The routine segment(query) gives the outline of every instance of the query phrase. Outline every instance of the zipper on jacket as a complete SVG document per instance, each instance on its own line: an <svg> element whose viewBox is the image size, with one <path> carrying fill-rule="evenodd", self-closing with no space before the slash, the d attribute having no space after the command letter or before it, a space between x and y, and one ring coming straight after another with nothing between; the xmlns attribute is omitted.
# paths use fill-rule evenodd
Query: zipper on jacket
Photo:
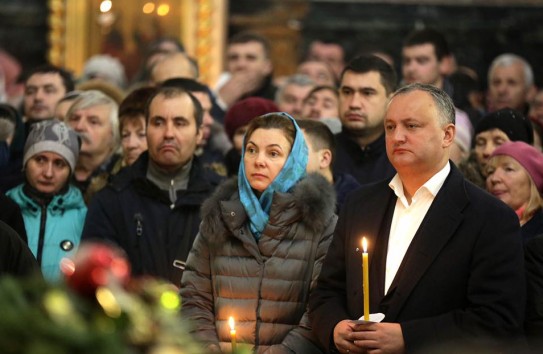
<svg viewBox="0 0 543 354"><path fill-rule="evenodd" d="M36 258L39 265L41 266L42 262L42 259L44 243L46 225L47 215L47 205L42 205L40 206L41 210L40 221L39 235L37 251L37 256Z"/></svg>
<svg viewBox="0 0 543 354"><path fill-rule="evenodd" d="M170 184L169 193L170 204L170 208L172 211L175 207L175 204L177 199L177 195L176 191L174 187L174 179L172 179Z"/></svg>
<svg viewBox="0 0 543 354"><path fill-rule="evenodd" d="M134 271L138 271L143 272L144 267L143 264L144 259L141 247L141 239L143 235L143 217L141 213L138 213L134 214L133 219L135 221L136 233L136 241L135 239L136 245L135 244L136 249L136 253L138 254L141 261L133 264L131 265L134 267ZM139 268L141 269L137 269L137 266L141 267Z"/></svg>
<svg viewBox="0 0 543 354"><path fill-rule="evenodd" d="M136 234L139 238L140 237L143 235L143 226L142 221L143 223L143 218L141 214L140 213L137 213L134 215L134 219L136 223ZM139 245L139 242L138 243Z"/></svg>

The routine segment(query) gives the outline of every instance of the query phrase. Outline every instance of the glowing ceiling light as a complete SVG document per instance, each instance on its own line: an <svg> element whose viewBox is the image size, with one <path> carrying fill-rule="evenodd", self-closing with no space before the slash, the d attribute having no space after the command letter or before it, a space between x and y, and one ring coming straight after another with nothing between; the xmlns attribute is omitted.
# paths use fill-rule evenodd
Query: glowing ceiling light
<svg viewBox="0 0 543 354"><path fill-rule="evenodd" d="M111 10L112 6L112 1L110 0L103 0L100 5L100 11L103 13L105 13Z"/></svg>
<svg viewBox="0 0 543 354"><path fill-rule="evenodd" d="M169 13L170 9L169 5L167 4L162 4L158 6L157 10L157 14L160 16L165 16Z"/></svg>
<svg viewBox="0 0 543 354"><path fill-rule="evenodd" d="M152 2L148 2L144 4L142 9L143 13L148 14L150 14L154 12L155 8L155 4Z"/></svg>

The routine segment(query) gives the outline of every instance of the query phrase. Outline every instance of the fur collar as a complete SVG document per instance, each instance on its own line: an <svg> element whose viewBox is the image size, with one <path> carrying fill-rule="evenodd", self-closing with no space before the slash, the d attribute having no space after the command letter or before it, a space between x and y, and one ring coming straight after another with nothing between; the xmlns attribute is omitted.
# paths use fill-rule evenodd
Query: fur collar
<svg viewBox="0 0 543 354"><path fill-rule="evenodd" d="M292 191L292 195L295 202L300 208L301 214L301 222L305 224L307 228L317 233L323 232L330 222L330 218L334 215L336 203L336 196L333 186L324 179L321 175L313 173L309 175L296 184ZM226 227L222 217L221 202L226 201L232 201L237 203L242 210L243 208L239 200L237 178L233 178L226 181L218 187L214 194L204 202L201 209L202 217L202 230L208 234L213 235L218 235L223 233ZM247 216L243 216L243 222Z"/></svg>

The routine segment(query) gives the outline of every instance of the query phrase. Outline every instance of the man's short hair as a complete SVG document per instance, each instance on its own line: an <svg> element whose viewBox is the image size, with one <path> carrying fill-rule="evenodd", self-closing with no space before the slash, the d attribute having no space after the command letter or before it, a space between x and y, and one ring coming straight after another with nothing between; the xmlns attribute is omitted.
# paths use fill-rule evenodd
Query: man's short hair
<svg viewBox="0 0 543 354"><path fill-rule="evenodd" d="M330 91L339 99L339 91L336 87L325 85L318 85L320 86L316 86L312 89L308 93L305 99L304 98L304 102L308 100L311 96L318 92L327 90Z"/></svg>
<svg viewBox="0 0 543 354"><path fill-rule="evenodd" d="M24 81L25 85L30 77L36 74L58 74L61 78L64 87L66 92L74 91L75 85L73 77L71 73L64 69L53 65L48 64L44 64L33 69L28 72L24 77Z"/></svg>
<svg viewBox="0 0 543 354"><path fill-rule="evenodd" d="M185 52L185 48L178 38L168 36L164 36L157 39L150 43L147 48L146 52L146 57L149 57L155 54L161 54L172 53L161 49L162 44L167 42L173 44L176 48L178 52Z"/></svg>
<svg viewBox="0 0 543 354"><path fill-rule="evenodd" d="M437 109L441 126L444 126L448 124L455 124L455 109L451 98L446 92L432 85L419 83L415 83L413 84L407 85L397 90L392 96L388 104L389 106L393 99L397 96L409 93L415 91L422 91L428 93L432 98Z"/></svg>
<svg viewBox="0 0 543 354"><path fill-rule="evenodd" d="M334 45L341 49L342 57L343 62L347 56L348 57L347 49L344 43L340 42L337 38L331 35L321 38L315 38L308 42L304 52L306 53L302 56L303 60L301 61L316 60L311 58L310 59L311 49L313 45L318 43L326 45Z"/></svg>
<svg viewBox="0 0 543 354"><path fill-rule="evenodd" d="M245 44L251 42L256 42L260 43L263 47L265 55L268 59L270 57L271 47L268 39L263 36L253 32L239 32L231 37L228 41L228 45L237 44Z"/></svg>
<svg viewBox="0 0 543 354"><path fill-rule="evenodd" d="M179 97L186 95L189 97L193 105L194 111L194 116L197 130L198 132L203 122L203 109L200 103L196 97L192 95L189 91L180 87L172 86L161 86L150 96L145 107L145 113L146 125L149 123L150 113L149 109L152 102L157 96L162 96L167 99Z"/></svg>
<svg viewBox="0 0 543 354"><path fill-rule="evenodd" d="M488 73L488 78L489 84L491 79L491 75L494 69L501 66L508 67L513 65L519 63L523 66L524 79L526 87L531 87L534 83L534 76L533 71L531 66L525 59L518 55L510 53L504 53L495 58L492 62L489 68Z"/></svg>
<svg viewBox="0 0 543 354"><path fill-rule="evenodd" d="M164 81L160 86L163 87L174 87L183 89L190 92L201 92L209 94L209 87L193 79L187 78L172 78Z"/></svg>
<svg viewBox="0 0 543 354"><path fill-rule="evenodd" d="M334 158L336 147L336 143L334 135L328 127L327 125L317 120L311 119L298 119L297 123L300 129L302 129L305 133L306 137L310 140L313 147L316 151L324 149L327 149L331 151L332 159L332 164Z"/></svg>
<svg viewBox="0 0 543 354"><path fill-rule="evenodd" d="M440 61L445 57L451 54L447 41L443 35L439 31L429 28L418 30L412 31L406 38L403 43L403 47L408 47L427 44L431 44L434 48L434 51L437 59Z"/></svg>
<svg viewBox="0 0 543 354"><path fill-rule="evenodd" d="M301 87L312 86L316 84L311 78L306 75L300 74L293 74L295 75L288 76L281 86L279 86L276 92L275 98L275 102L279 102L282 98L283 93L286 87L290 85L301 86Z"/></svg>
<svg viewBox="0 0 543 354"><path fill-rule="evenodd" d="M118 105L113 98L98 90L82 91L72 104L66 115L67 119L77 110L98 106L109 106L109 122L110 122L113 134L113 138L115 149L119 146L120 142L119 122L118 115Z"/></svg>
<svg viewBox="0 0 543 354"><path fill-rule="evenodd" d="M341 82L346 72L351 71L358 74L363 74L374 71L380 73L380 80L386 91L387 95L395 91L397 84L397 78L395 70L387 63L382 59L373 55L363 55L355 58L346 65L341 74Z"/></svg>

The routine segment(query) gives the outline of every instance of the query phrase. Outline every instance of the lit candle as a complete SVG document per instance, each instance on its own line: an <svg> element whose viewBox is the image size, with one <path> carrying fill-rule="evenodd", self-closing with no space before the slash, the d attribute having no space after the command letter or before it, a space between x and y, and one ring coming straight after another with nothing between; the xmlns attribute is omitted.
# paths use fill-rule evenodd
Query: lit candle
<svg viewBox="0 0 543 354"><path fill-rule="evenodd" d="M368 260L367 245L367 241L364 236L362 239L362 247L363 251L362 255L363 273L363 294L364 316L364 320L369 322L369 269Z"/></svg>
<svg viewBox="0 0 543 354"><path fill-rule="evenodd" d="M231 315L229 318L230 333L231 339L232 353L235 353L236 351L236 333L234 319Z"/></svg>

